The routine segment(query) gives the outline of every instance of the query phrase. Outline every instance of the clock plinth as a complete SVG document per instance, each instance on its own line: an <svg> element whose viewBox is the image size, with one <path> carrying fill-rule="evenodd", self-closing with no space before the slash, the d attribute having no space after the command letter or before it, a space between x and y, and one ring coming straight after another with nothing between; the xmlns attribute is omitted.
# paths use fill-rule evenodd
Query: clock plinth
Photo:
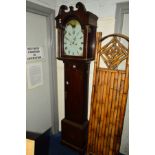
<svg viewBox="0 0 155 155"><path fill-rule="evenodd" d="M64 61L64 66L65 72L64 70L65 96L65 118L61 122L62 138L61 142L66 145L76 150L81 154L85 153L87 143L88 127L87 111L88 109L88 95L89 75L90 61L94 60L95 55L96 35L97 21L98 17L90 12L86 11L85 6L81 3L79 1L76 5L76 11L71 5L69 12L67 6L64 5L60 6L59 12L56 18L56 24L58 35L58 59Z"/></svg>
<svg viewBox="0 0 155 155"><path fill-rule="evenodd" d="M66 145L79 152L81 155L85 153L87 142L87 141L88 136L87 138L88 133L87 135L88 129L88 121L86 121L82 124L79 124L72 121L66 120L68 119L63 119L61 123L62 127L62 136L61 143L65 144Z"/></svg>

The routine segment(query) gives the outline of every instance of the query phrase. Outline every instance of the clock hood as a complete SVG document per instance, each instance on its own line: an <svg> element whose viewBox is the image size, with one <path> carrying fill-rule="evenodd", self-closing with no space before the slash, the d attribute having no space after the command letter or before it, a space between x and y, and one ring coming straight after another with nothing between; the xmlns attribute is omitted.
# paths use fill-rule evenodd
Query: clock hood
<svg viewBox="0 0 155 155"><path fill-rule="evenodd" d="M59 12L55 19L56 19L56 26L57 28L61 28L63 27L63 23L66 23L64 22L70 19L68 18L77 18L80 22L81 23L83 24L81 25L89 25L97 27L97 21L98 17L94 14L88 11L86 11L86 9L84 5L80 2L79 1L76 5L77 10L73 10L75 9L71 6L69 8L71 8L67 12L68 8L66 5L61 5L59 11Z"/></svg>

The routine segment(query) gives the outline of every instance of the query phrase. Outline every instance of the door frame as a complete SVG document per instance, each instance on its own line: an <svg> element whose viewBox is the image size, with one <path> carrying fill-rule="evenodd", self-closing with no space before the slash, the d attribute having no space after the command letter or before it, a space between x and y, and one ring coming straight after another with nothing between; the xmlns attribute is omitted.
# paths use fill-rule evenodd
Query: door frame
<svg viewBox="0 0 155 155"><path fill-rule="evenodd" d="M124 14L129 14L129 2L123 2L121 3L117 3L116 6L115 21L115 33L122 33L122 29L123 25Z"/></svg>
<svg viewBox="0 0 155 155"><path fill-rule="evenodd" d="M122 34L123 23L124 17L125 14L129 14L129 2L123 2L119 3L116 3L116 7L115 20L115 33L120 33ZM124 130L124 127L122 133L121 141L120 152L123 154L127 154L129 150L129 145L127 141L123 142L125 141L122 141L123 136L125 136L124 132L123 134ZM126 123L130 123L128 122L126 122L126 117L127 117L126 115L129 115L127 111L129 110L126 110L124 119L124 126ZM129 99L128 101L129 97L127 100L126 107L126 109L128 105L129 107Z"/></svg>
<svg viewBox="0 0 155 155"><path fill-rule="evenodd" d="M57 90L57 71L56 54L56 50L55 43L56 45L55 37L56 39L55 30L55 12L54 10L29 1L26 1L26 12L28 12L40 15L45 16L47 20L47 36L48 46L49 60L49 65L51 66L49 70L50 88L50 92L51 92L50 96L51 104L51 121L52 127L51 125L51 130L53 134L57 133L59 128L58 113L58 107Z"/></svg>

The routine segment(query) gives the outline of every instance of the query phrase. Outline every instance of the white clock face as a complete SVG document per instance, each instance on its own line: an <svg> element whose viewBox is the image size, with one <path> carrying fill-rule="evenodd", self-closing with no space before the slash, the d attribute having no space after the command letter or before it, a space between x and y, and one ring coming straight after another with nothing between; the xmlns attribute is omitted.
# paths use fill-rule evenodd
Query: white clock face
<svg viewBox="0 0 155 155"><path fill-rule="evenodd" d="M84 35L83 34L80 23L76 20L70 20L66 25L64 33L64 53L65 55L74 56L83 56Z"/></svg>

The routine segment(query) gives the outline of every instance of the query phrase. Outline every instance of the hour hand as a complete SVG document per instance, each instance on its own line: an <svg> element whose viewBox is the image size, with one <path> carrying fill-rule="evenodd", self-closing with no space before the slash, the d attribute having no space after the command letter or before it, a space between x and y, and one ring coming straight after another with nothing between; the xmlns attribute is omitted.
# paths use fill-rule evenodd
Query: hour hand
<svg viewBox="0 0 155 155"><path fill-rule="evenodd" d="M65 36L66 37L64 38L70 42L72 42L69 38Z"/></svg>

